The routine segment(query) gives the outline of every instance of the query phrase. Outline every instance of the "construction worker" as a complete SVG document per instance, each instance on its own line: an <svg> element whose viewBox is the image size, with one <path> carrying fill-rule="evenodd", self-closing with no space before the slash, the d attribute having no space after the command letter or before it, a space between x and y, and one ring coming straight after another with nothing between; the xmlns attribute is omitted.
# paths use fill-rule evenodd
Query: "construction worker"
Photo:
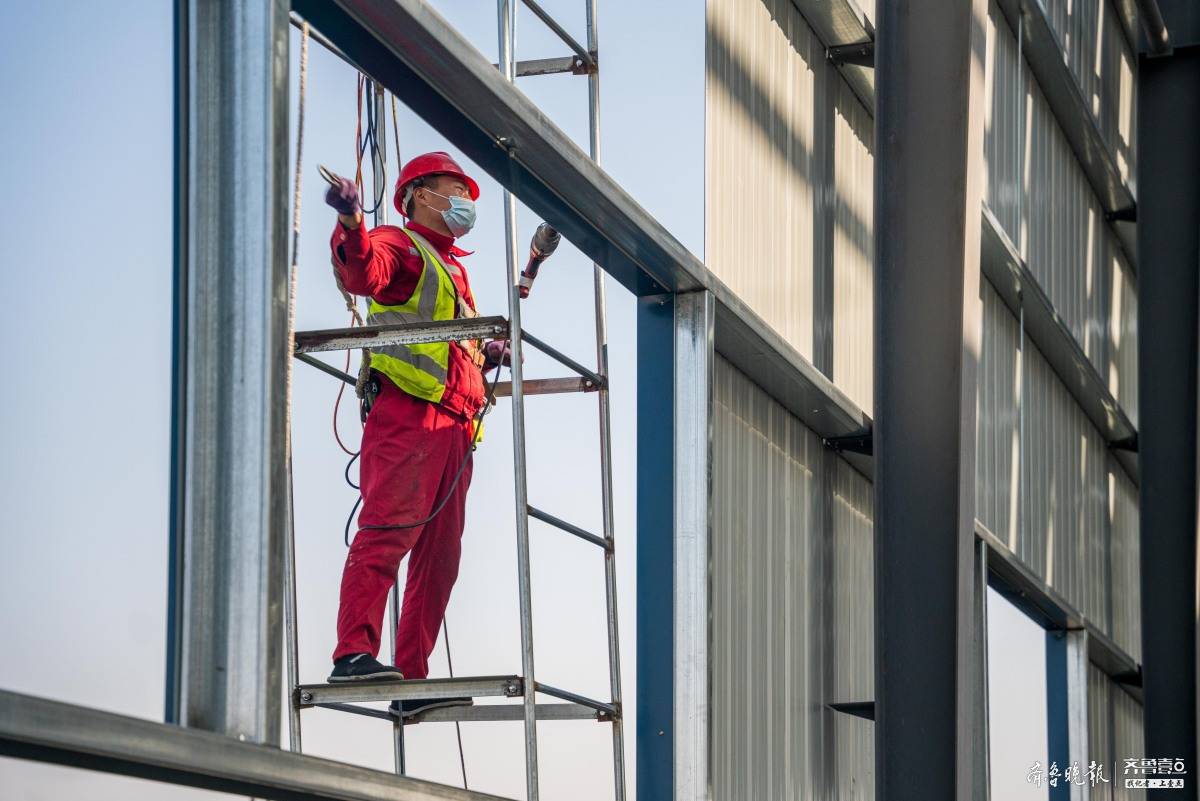
<svg viewBox="0 0 1200 801"><path fill-rule="evenodd" d="M508 343L496 340L481 346L477 341L388 346L372 350L370 370L378 391L365 421L360 458L361 514L343 570L331 682L428 677L428 663L458 571L477 417L485 401L483 372L509 360ZM326 203L339 213L331 242L335 268L347 292L370 298L368 324L429 321L475 316L475 302L461 258L469 254L454 243L473 227L479 187L446 152L420 154L402 167L392 202L407 222L403 228L385 224L365 231L356 183L344 178L327 190ZM377 661L386 601L404 555L411 556L398 626L395 667ZM469 698L393 702L393 712L406 717L440 706L472 703Z"/></svg>

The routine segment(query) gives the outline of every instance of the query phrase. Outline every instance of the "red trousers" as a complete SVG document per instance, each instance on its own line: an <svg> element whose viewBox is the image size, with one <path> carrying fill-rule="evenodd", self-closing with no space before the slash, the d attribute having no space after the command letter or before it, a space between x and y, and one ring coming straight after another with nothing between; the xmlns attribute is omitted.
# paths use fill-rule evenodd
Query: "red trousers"
<svg viewBox="0 0 1200 801"><path fill-rule="evenodd" d="M406 678L420 679L428 676L428 664L458 572L465 519L465 502L472 471L470 451L472 422L445 410L442 406L413 397L381 377L381 391L366 420L360 460L360 483L363 503L358 526L407 523L425 519L446 493L465 457L468 461L442 510L426 525L403 529L360 530L352 542L343 571L337 624L338 642L333 659L356 653L378 654L386 602L404 555L411 555L397 632L396 665Z"/></svg>

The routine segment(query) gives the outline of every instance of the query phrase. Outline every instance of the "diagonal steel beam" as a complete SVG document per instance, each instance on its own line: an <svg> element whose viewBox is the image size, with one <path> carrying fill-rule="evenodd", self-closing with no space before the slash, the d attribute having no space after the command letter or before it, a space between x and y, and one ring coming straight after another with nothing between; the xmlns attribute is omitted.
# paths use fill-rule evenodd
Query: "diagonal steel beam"
<svg viewBox="0 0 1200 801"><path fill-rule="evenodd" d="M490 801L499 797L465 790L324 759L285 751L210 732L159 723L6 691L0 691L0 755L15 757L209 789L239 795L283 801Z"/></svg>
<svg viewBox="0 0 1200 801"><path fill-rule="evenodd" d="M707 281L704 265L644 210L526 97L503 79L494 66L435 11L419 0L297 0L292 5L338 48L421 115L470 158L634 293L697 289Z"/></svg>

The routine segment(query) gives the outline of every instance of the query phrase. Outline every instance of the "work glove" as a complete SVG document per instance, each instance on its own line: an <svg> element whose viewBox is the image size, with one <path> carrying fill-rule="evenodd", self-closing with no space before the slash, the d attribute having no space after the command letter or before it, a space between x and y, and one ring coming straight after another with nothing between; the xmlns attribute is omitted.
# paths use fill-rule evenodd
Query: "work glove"
<svg viewBox="0 0 1200 801"><path fill-rule="evenodd" d="M511 342L508 340L493 340L486 343L483 347L483 351L485 359L484 370L487 372L498 365L510 366L512 353L511 348Z"/></svg>
<svg viewBox="0 0 1200 801"><path fill-rule="evenodd" d="M342 177L336 185L330 185L325 196L325 202L341 215L352 216L360 210L360 202L358 190L353 180Z"/></svg>

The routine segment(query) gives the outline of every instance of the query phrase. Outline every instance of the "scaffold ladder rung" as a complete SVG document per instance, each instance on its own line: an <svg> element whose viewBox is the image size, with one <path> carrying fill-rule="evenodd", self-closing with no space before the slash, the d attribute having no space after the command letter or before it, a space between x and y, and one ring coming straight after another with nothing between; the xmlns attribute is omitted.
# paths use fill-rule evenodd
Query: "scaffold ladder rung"
<svg viewBox="0 0 1200 801"><path fill-rule="evenodd" d="M521 721L524 715L523 704L480 704L442 707L415 714L404 720L406 725L411 723L466 722L508 722ZM588 720L607 722L610 718L609 714L589 706L573 703L542 703L535 706L537 720ZM396 715L386 710L346 703L322 703L314 706L393 722Z"/></svg>
<svg viewBox="0 0 1200 801"><path fill-rule="evenodd" d="M523 695L524 682L519 676L498 676L494 677L382 681L358 681L301 685L296 688L296 702L303 707L326 703L338 703L449 698L458 697L517 697Z"/></svg>

